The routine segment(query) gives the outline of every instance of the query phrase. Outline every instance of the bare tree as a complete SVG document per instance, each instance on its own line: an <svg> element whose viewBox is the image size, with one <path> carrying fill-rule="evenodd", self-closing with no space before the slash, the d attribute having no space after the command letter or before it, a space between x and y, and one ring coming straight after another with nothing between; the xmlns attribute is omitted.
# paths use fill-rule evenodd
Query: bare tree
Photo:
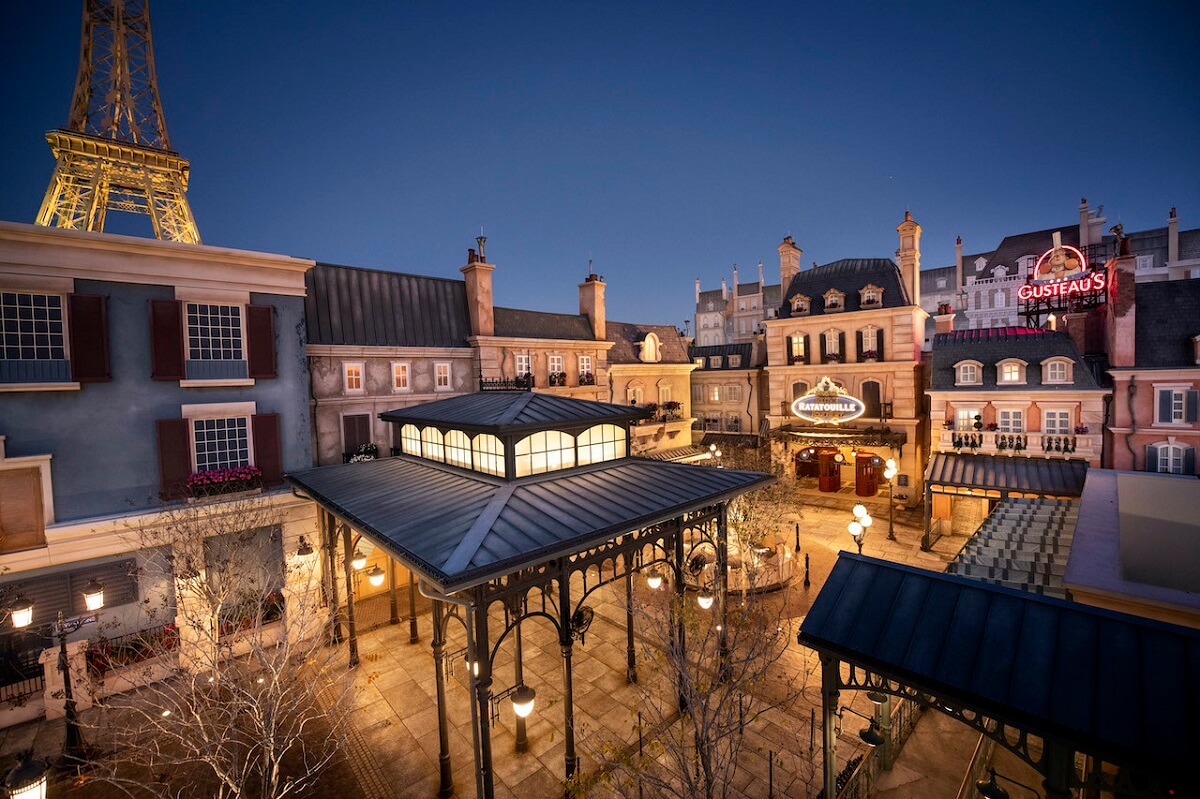
<svg viewBox="0 0 1200 799"><path fill-rule="evenodd" d="M147 596L141 603L136 634L94 642L89 653L98 714L89 738L101 747L92 763L94 776L134 796L281 799L309 792L337 753L346 718L351 681L322 637L319 560L315 554L285 553L278 497L249 495L171 507L130 529L131 544L139 553L139 579Z"/></svg>
<svg viewBox="0 0 1200 799"><path fill-rule="evenodd" d="M637 700L638 720L630 740L607 740L592 744L593 754L619 794L626 796L669 797L673 799L726 799L747 753L746 734L768 713L788 710L798 696L806 673L776 667L793 632L777 597L767 598L752 589L744 597L730 595L726 620L727 657L722 658L716 608L701 610L695 601L668 591L649 592L635 607L642 635Z"/></svg>

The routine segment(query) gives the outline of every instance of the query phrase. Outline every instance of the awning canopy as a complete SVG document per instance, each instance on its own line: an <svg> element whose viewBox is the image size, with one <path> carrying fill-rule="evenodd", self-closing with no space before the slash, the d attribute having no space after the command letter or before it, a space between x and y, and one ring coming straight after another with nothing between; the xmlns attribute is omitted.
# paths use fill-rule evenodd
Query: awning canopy
<svg viewBox="0 0 1200 799"><path fill-rule="evenodd" d="M1200 745L1200 680L1200 631L843 552L801 626L800 643L936 696L940 702L973 709L990 718L1053 739L1114 764L1133 767L1154 775L1194 774L1194 756Z"/></svg>
<svg viewBox="0 0 1200 799"><path fill-rule="evenodd" d="M288 482L444 591L452 592L563 556L581 552L599 543L729 499L776 480L769 474L630 458L509 481L403 455L380 460L328 466L285 475Z"/></svg>
<svg viewBox="0 0 1200 799"><path fill-rule="evenodd" d="M907 443L907 433L903 430L894 431L889 428L865 428L841 427L834 425L811 426L787 425L770 431L772 436L788 439L807 446L876 446L900 449Z"/></svg>
<svg viewBox="0 0 1200 799"><path fill-rule="evenodd" d="M1078 460L940 452L934 454L927 469L925 482L929 486L950 486L1057 496L1081 496L1088 468L1087 461Z"/></svg>

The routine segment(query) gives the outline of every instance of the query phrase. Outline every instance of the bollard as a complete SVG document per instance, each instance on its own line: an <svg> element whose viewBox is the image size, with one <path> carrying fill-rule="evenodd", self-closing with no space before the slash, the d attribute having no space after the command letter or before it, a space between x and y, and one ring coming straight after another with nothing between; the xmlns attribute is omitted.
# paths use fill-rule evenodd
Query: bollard
<svg viewBox="0 0 1200 799"><path fill-rule="evenodd" d="M805 563L804 586L806 589L810 587L809 562L809 556L806 552L805 557Z"/></svg>

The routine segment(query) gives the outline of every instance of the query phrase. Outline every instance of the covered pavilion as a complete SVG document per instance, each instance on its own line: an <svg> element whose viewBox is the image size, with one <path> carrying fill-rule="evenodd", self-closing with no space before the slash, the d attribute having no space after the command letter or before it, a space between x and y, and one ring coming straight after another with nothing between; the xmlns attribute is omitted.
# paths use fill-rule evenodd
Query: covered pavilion
<svg viewBox="0 0 1200 799"><path fill-rule="evenodd" d="M494 797L490 727L497 703L510 698L516 715L518 750L524 738L524 716L532 710L533 696L522 680L521 622L535 620L552 625L558 635L563 667L564 778L569 781L577 771L572 686L572 648L586 633L594 612L586 602L599 587L622 581L629 601L634 573L645 568L657 580L665 573L679 600L686 590L685 570L700 553L715 560L712 585L700 588L716 616L722 653L728 574L727 506L734 497L774 481L772 475L629 457L629 424L646 413L638 408L521 391L501 390L465 395L384 413L381 418L399 425L401 454L387 459L322 467L286 475L294 490L317 503L333 605L337 607L336 552L340 543L346 596L353 596L353 536L362 536L417 576L420 592L431 599L440 753L440 797L453 794L445 687L448 662L465 655L471 691L476 794L483 799ZM493 691L495 657L506 642L513 648L515 684ZM637 680L632 602L627 602L627 680ZM448 625L460 622L466 637L465 651L446 652ZM355 661L353 602L347 602L352 665ZM675 619L673 636L685 636L682 619ZM501 630L489 627L498 614L504 620Z"/></svg>

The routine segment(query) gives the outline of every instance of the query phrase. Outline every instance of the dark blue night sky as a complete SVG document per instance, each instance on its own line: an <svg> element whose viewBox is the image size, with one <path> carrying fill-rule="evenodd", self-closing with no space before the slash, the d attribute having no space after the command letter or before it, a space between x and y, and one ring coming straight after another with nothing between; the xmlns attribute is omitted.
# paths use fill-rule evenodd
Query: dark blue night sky
<svg viewBox="0 0 1200 799"><path fill-rule="evenodd" d="M708 3L224 2L156 2L152 7L159 78L173 146L192 162L191 202L205 243L306 256L334 262L456 277L481 223L486 229L498 304L572 312L589 256L609 283L609 318L679 323L690 316L693 278L713 288L735 261L751 274L762 259L770 281L778 279L777 243L790 232L812 260L891 255L905 207L924 225L923 265L950 265L955 235L962 234L968 252L993 249L1004 234L1075 223L1081 194L1129 230L1164 225L1170 205L1178 205L1184 228L1200 226L1200 24L1191 3ZM0 45L3 156L0 160L0 219L32 222L53 168L43 131L65 123L80 50L78 2L7 3Z"/></svg>

